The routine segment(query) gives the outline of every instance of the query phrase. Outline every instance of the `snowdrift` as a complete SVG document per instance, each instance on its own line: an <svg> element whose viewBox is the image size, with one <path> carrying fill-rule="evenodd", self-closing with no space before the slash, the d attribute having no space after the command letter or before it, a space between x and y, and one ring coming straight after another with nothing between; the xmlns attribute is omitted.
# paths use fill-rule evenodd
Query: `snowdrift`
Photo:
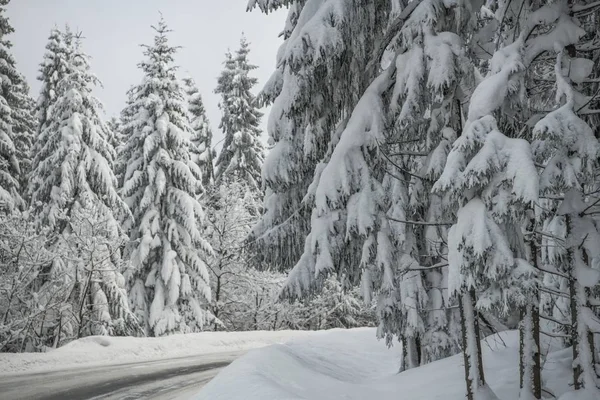
<svg viewBox="0 0 600 400"><path fill-rule="evenodd" d="M465 400L464 370L462 355L458 355L411 370L398 373L401 351L400 344L388 349L383 341L376 340L374 328L349 330L334 330L292 340L285 344L279 344L252 351L232 363L200 391L194 400L333 400L337 399L352 400L376 399L381 400ZM483 343L486 378L494 392L503 400L518 400L519 383L518 346L519 335L517 331L509 331L488 337ZM568 390L567 382L571 362L568 349L550 354L545 365L545 376L547 388L558 396ZM545 350L550 349L549 344L545 344Z"/></svg>

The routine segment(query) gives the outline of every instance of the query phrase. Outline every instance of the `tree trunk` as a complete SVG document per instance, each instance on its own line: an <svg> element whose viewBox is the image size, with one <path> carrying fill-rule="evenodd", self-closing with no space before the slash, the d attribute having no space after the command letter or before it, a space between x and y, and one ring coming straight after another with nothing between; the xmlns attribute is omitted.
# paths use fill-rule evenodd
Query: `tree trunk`
<svg viewBox="0 0 600 400"><path fill-rule="evenodd" d="M407 339L405 336L401 335L399 339L402 344L402 357L399 372L402 372L406 370L407 360L408 356L408 352L407 347L408 347L407 343Z"/></svg>
<svg viewBox="0 0 600 400"><path fill-rule="evenodd" d="M405 369L410 369L415 368L419 366L419 357L418 344L417 346L418 341L417 337L405 337L405 343L404 347L406 348L406 356L404 365Z"/></svg>
<svg viewBox="0 0 600 400"><path fill-rule="evenodd" d="M417 358L417 362L418 366L422 365L422 350L420 334L415 337L415 350Z"/></svg>
<svg viewBox="0 0 600 400"><path fill-rule="evenodd" d="M475 308L475 301L476 297L474 288L461 294L460 305L463 346L463 354L465 361L465 378L467 389L467 400L476 400L475 396L480 389L486 386L485 378L483 366L481 342L478 313Z"/></svg>
<svg viewBox="0 0 600 400"><path fill-rule="evenodd" d="M522 308L521 314L520 341L520 379L521 397L530 398L530 395L537 399L541 399L542 384L541 379L540 328L540 311L539 313L540 301L539 292L536 292L529 304ZM531 263L535 268L539 270L538 248L536 242L539 239L536 234L529 242Z"/></svg>
<svg viewBox="0 0 600 400"><path fill-rule="evenodd" d="M470 377L470 369L471 369L469 356L468 351L467 331L466 322L465 312L463 302L463 298L467 295L462 295L459 301L460 318L463 350L462 348L463 357L463 361L465 372L465 379L467 395L467 400L473 400L474 398L473 394L472 381Z"/></svg>
<svg viewBox="0 0 600 400"><path fill-rule="evenodd" d="M571 324L569 332L572 348L572 355L574 361L579 359L579 350L578 321L577 288L576 278L574 269L575 255L575 250L571 245L567 250L567 269L571 319ZM580 363L573 362L573 388L577 390L581 389L581 384L580 380L581 374L581 368ZM570 215L565 215L566 225L566 237L568 241L572 234L572 219Z"/></svg>
<svg viewBox="0 0 600 400"><path fill-rule="evenodd" d="M220 313L219 306L219 302L221 291L221 276L215 274L216 279L215 298L215 306L213 309L213 315L214 315L217 320L218 318ZM216 320L214 323L214 331L218 331L218 324Z"/></svg>
<svg viewBox="0 0 600 400"><path fill-rule="evenodd" d="M534 398L541 399L541 365L539 333L539 307L533 303L524 307L522 314L522 323L520 329L520 384L521 392L520 397L530 399L532 394Z"/></svg>

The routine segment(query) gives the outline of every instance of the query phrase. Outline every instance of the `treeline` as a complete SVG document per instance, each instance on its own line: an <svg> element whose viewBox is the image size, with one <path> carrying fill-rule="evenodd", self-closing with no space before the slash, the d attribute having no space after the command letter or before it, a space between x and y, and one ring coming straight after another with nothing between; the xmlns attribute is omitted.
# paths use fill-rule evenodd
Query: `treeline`
<svg viewBox="0 0 600 400"><path fill-rule="evenodd" d="M90 57L84 52L82 35L69 29L52 29L40 67L41 90L36 102L29 95L29 88L12 57L8 35L13 31L3 9L8 0L2 0L0 10L0 189L0 351L43 351L87 335L117 335L154 336L210 330L290 329L318 329L364 325L372 321L372 313L357 300L358 292L345 290L333 280L328 291L305 303L275 303L284 282L282 274L257 270L262 265L248 241L248 234L262 211L261 171L264 155L259 126L261 117L252 90L256 83L248 57L249 45L244 38L235 54L227 53L216 91L221 98L223 146L218 158L213 149L212 134L201 96L192 78L179 76L175 61L177 48L168 43L169 29L163 19L154 28L154 42L143 47L144 59L137 65L143 73L142 81L127 91L127 102L119 117L107 121L94 90L100 83L91 70Z"/></svg>

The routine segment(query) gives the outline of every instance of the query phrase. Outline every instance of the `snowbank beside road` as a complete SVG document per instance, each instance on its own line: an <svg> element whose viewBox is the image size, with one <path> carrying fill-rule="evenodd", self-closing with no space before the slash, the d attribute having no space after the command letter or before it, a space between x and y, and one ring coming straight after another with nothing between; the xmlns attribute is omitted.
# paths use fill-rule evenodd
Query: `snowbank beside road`
<svg viewBox="0 0 600 400"><path fill-rule="evenodd" d="M158 338L140 338L95 336L83 338L72 342L58 349L45 353L0 354L0 374L42 372L50 370L67 369L84 366L92 366L107 365L156 360L170 358L186 357L228 352L239 352L279 343L283 343L293 338L305 337L315 333L308 331L254 331L250 332L205 332L192 334L176 335Z"/></svg>
<svg viewBox="0 0 600 400"><path fill-rule="evenodd" d="M362 328L349 330L334 330L317 333L308 337L291 340L287 343L271 346L250 352L227 367L202 390L196 400L255 400L270 399L277 400L308 399L315 400L328 399L399 399L398 393L388 397L390 379L397 375L401 354L401 347L398 343L389 350L383 341L377 341L373 328Z"/></svg>
<svg viewBox="0 0 600 400"><path fill-rule="evenodd" d="M402 346L397 345L388 350L383 341L377 341L374 329L334 330L292 340L286 344L280 344L252 351L235 361L204 387L194 400L261 400L265 399L282 400L363 400L367 399L390 400L465 400L464 370L462 354L397 374ZM511 331L492 336L484 340L483 349L486 378L494 392L503 400L514 400L519 398L518 332ZM548 389L558 396L568 389L567 384L571 360L565 350L550 354L546 361L544 377Z"/></svg>

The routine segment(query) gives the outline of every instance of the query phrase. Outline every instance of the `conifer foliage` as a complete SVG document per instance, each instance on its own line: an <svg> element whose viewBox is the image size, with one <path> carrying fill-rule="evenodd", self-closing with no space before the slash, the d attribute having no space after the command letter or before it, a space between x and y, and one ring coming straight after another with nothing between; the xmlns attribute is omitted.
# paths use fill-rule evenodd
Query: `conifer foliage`
<svg viewBox="0 0 600 400"><path fill-rule="evenodd" d="M29 192L38 230L48 235L48 249L54 256L45 273L41 275L37 283L40 287L39 300L42 306L51 309L54 302L62 300L62 306L44 315L41 325L48 340L45 344L56 346L75 337L91 334L128 334L135 331L135 320L129 312L121 269L120 247L123 239L116 218L128 215L129 210L118 194L112 168L115 153L108 139L110 133L101 116L102 105L91 93L99 81L90 71L89 57L83 52L81 38L67 28L65 32L53 29L42 66L42 90L39 102L39 127L34 146L35 151L29 183Z"/></svg>
<svg viewBox="0 0 600 400"><path fill-rule="evenodd" d="M5 6L10 2L6 0L1 0L0 5L0 73L2 77L0 85L0 199L2 210L24 209L25 205L23 198L26 175L30 166L29 152L35 124L32 113L33 102L28 93L29 88L23 76L17 69L15 60L11 53L11 44L8 37L14 30L5 14Z"/></svg>
<svg viewBox="0 0 600 400"><path fill-rule="evenodd" d="M116 212L127 213L127 208L118 195L116 189L116 181L112 171L112 164L115 157L114 150L108 141L109 133L107 125L100 116L102 106L98 99L93 96L92 90L100 82L90 71L89 58L82 50L80 39L68 29L64 34L55 30L52 34L62 37L61 56L60 63L65 65L66 72L59 82L54 82L55 76L54 70L50 69L42 75L44 83L39 103L47 102L46 93L48 87L53 86L51 99L46 112L42 117L35 147L38 151L33 161L30 185L31 201L34 206L40 208L40 222L45 223L61 232L65 229L67 220L73 206L79 203L83 206L89 206L88 201L92 204L102 204ZM51 43L55 40L52 36Z"/></svg>
<svg viewBox="0 0 600 400"><path fill-rule="evenodd" d="M191 140L192 144L190 151L193 161L202 169L202 183L204 187L211 185L214 181L213 159L212 140L212 133L200 92L193 79L188 77L183 80L187 97L188 111L190 115L190 124L193 131L193 135Z"/></svg>
<svg viewBox="0 0 600 400"><path fill-rule="evenodd" d="M144 74L143 82L131 91L129 119L123 129L130 132L121 156L128 161L121 192L134 215L126 225L130 230L130 269L127 275L130 285L130 298L132 309L145 326L150 335L155 336L178 332L194 332L201 329L207 317L201 303L210 300L210 292L208 272L199 252L211 252L210 246L204 239L200 229L204 213L195 196L201 187L202 171L192 159L192 137L194 133L188 118L185 93L175 74L174 58L177 48L169 45L167 37L169 30L162 18L154 29L156 33L153 45L144 46L146 59L138 65Z"/></svg>
<svg viewBox="0 0 600 400"><path fill-rule="evenodd" d="M248 9L257 7L266 13L287 5L289 10L275 72L260 98L273 103L268 130L274 145L265 162L263 177L266 185L265 212L253 232L263 246L265 258L273 267L292 266L282 297L305 297L321 288L331 274L353 283L360 280L366 301L376 300L380 336L402 340L407 369L463 349L467 399L497 399L485 381L480 338L519 311L521 317L520 398L542 398L540 334L563 337L573 348L573 387L597 397L597 371L598 347L593 334L598 327L598 278L595 270L597 238L598 183L595 171L599 146L592 132L598 127L598 3L583 1L450 2L434 0L410 1L289 1L249 0ZM298 251L299 242L308 230L303 251ZM545 314L539 310L543 294Z"/></svg>
<svg viewBox="0 0 600 400"><path fill-rule="evenodd" d="M224 135L223 149L216 161L216 183L233 179L239 179L245 182L248 187L256 192L260 191L261 181L261 170L264 157L263 146L261 142L259 125L262 115L258 110L256 100L251 90L257 84L257 79L250 76L251 71L257 67L250 64L248 58L249 44L244 37L240 42L240 47L234 55L226 52L225 68L218 80L218 85L215 92L221 95L220 107L222 112L222 117L220 127Z"/></svg>

